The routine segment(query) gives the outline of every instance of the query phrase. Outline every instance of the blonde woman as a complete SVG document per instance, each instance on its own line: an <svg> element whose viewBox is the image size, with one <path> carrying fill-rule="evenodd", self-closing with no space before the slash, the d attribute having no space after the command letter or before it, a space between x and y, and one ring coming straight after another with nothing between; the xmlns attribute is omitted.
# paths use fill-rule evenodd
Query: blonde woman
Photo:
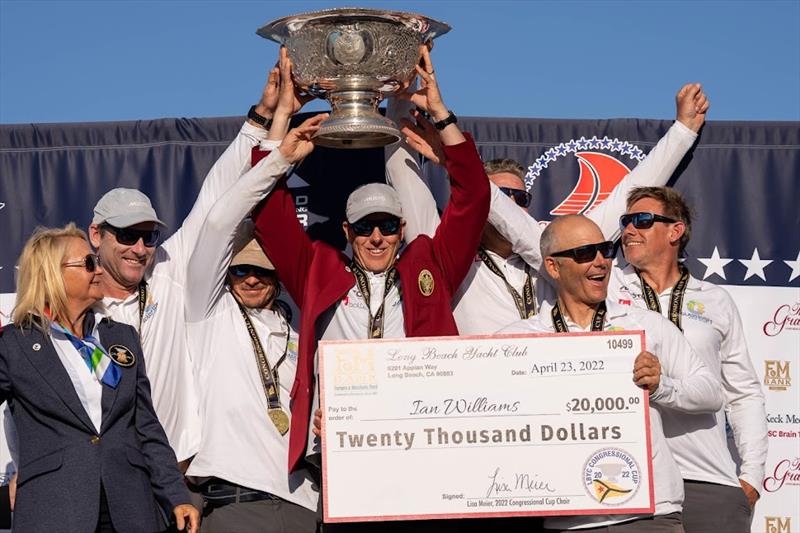
<svg viewBox="0 0 800 533"><path fill-rule="evenodd" d="M17 489L14 518L14 531L103 531L162 531L168 527L166 517L175 521L178 529L198 530L199 514L191 504L173 453L153 409L138 336L132 327L108 320L95 305L102 297L99 282L104 270L92 252L85 233L72 224L60 229L37 229L26 244L20 257L14 323L0 333L0 402L8 401L18 434L19 448Z"/></svg>

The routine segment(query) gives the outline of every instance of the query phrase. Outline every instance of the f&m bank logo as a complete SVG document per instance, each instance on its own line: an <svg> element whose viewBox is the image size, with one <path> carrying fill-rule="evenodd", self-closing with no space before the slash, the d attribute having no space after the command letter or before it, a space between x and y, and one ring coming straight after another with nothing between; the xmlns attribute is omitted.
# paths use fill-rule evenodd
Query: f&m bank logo
<svg viewBox="0 0 800 533"><path fill-rule="evenodd" d="M791 517L765 516L765 529L766 533L791 533Z"/></svg>
<svg viewBox="0 0 800 533"><path fill-rule="evenodd" d="M629 166L607 151L629 160L629 164L641 161L645 158L644 152L638 147L626 141L604 137L600 140L595 136L590 139L583 137L565 142L549 149L529 167L525 179L527 189L530 191L535 180L560 159L567 157L571 154L576 158L579 169L577 181L573 189L555 208L550 211L550 215L585 214L605 201L614 189L630 171Z"/></svg>
<svg viewBox="0 0 800 533"><path fill-rule="evenodd" d="M790 361L770 360L765 360L765 372L764 383L771 391L785 391L791 386Z"/></svg>
<svg viewBox="0 0 800 533"><path fill-rule="evenodd" d="M375 356L372 349L354 347L345 345L336 347L333 351L334 362L333 373L333 381L334 389L339 392L353 392L377 390L377 378L375 364Z"/></svg>

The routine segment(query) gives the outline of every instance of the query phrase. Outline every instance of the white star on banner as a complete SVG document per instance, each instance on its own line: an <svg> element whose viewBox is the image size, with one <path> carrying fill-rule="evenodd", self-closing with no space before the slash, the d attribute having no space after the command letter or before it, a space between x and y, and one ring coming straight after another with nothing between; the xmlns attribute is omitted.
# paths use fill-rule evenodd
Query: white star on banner
<svg viewBox="0 0 800 533"><path fill-rule="evenodd" d="M789 266L792 270L788 281L791 282L796 278L800 276L800 252L798 252L797 259L793 261L785 260L784 259L784 263Z"/></svg>
<svg viewBox="0 0 800 533"><path fill-rule="evenodd" d="M698 258L698 261L702 262L707 267L703 279L707 279L710 275L717 274L724 280L726 280L726 276L724 270L725 266L732 261L732 259L726 258L720 258L716 245L710 258Z"/></svg>
<svg viewBox="0 0 800 533"><path fill-rule="evenodd" d="M746 280L755 275L766 281L764 270L765 267L773 261L771 260L761 260L757 249L756 247L750 260L739 260L739 262L748 267L743 280Z"/></svg>

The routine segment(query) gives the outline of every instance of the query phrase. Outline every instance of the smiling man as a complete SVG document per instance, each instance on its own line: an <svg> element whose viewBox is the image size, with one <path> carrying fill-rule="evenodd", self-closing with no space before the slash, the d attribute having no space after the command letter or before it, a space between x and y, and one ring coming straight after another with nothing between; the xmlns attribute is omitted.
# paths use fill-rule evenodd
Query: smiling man
<svg viewBox="0 0 800 533"><path fill-rule="evenodd" d="M601 230L594 222L580 215L567 215L554 220L543 232L540 245L545 268L558 292L555 304L545 303L540 314L502 329L502 333L550 332L558 333L619 330L645 330L647 350L639 354L633 364L632 379L639 386L649 391L653 474L656 509L653 516L629 515L600 515L545 518L544 528L558 530L578 529L582 531L630 533L680 531L683 490L679 469L668 448L662 427L662 413L665 408L691 413L714 413L723 403L720 383L696 355L676 327L658 314L645 310L623 306L607 299L607 291L614 248L610 241L605 241Z"/></svg>
<svg viewBox="0 0 800 533"><path fill-rule="evenodd" d="M723 288L694 278L680 261L691 235L692 220L689 207L678 191L663 187L642 187L629 193L627 213L620 218L623 249L628 265L614 270L609 290L612 300L661 313L679 328L703 362L724 383L725 409L704 415L691 415L671 410L662 412L667 441L683 474L685 494L684 521L687 532L745 532L750 530L751 511L759 496L768 446L764 395L749 355L739 314L731 297ZM727 446L726 421L733 430L737 452L742 461L739 473Z"/></svg>
<svg viewBox="0 0 800 533"><path fill-rule="evenodd" d="M425 87L416 94L417 105L427 110L439 123L438 134L448 158L447 167L453 193L434 237L423 235L413 240L399 253L404 236L403 207L394 189L385 184L371 183L356 189L348 198L343 228L353 252L352 259L323 242L312 242L297 220L294 201L283 179L255 214L256 236L275 266L279 276L301 311L297 373L293 389L289 463L291 470L299 467L307 449L312 403L316 397L316 350L318 340L392 338L458 334L450 305L451 298L467 272L478 245L489 207L489 184L474 143L462 134L452 114L441 100L427 50L422 47L426 68L416 67ZM309 138L297 148L303 151L313 148L313 141ZM254 153L254 164L268 153Z"/></svg>

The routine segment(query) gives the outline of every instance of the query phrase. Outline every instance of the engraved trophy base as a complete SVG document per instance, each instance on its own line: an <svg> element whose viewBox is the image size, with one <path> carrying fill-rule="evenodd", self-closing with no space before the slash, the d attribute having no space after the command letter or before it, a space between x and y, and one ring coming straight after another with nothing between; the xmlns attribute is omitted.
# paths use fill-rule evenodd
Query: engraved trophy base
<svg viewBox="0 0 800 533"><path fill-rule="evenodd" d="M361 90L331 92L328 98L332 108L331 116L321 124L321 128L315 136L316 144L332 148L359 149L381 147L398 142L401 138L400 132L392 120L382 116L376 110L380 95L377 91Z"/></svg>

